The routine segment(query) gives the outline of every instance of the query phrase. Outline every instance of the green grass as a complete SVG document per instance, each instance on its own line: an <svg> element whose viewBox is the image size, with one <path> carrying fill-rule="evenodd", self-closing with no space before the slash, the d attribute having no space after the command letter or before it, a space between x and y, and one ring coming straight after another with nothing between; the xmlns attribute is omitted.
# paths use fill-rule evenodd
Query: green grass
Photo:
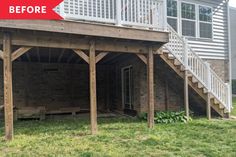
<svg viewBox="0 0 236 157"><path fill-rule="evenodd" d="M236 116L236 97L233 97L233 107L234 107L231 114L235 116Z"/></svg>
<svg viewBox="0 0 236 157"><path fill-rule="evenodd" d="M170 124L162 124L156 125L154 129L148 129L146 122L141 121L134 119L121 118L99 119L99 133L95 136L89 135L89 120L78 118L66 119L40 121L19 121L15 123L15 139L11 142L5 142L3 138L3 122L0 123L0 135L2 138L0 141L0 156L21 156L25 157L50 156L60 156L64 157L69 156L80 156L84 157L95 156L127 156L134 157L153 156L176 157L174 156L192 157L196 156L201 157L205 156L210 157L236 157L236 121L224 120L215 120L209 121L205 119L196 119L186 124L182 123Z"/></svg>

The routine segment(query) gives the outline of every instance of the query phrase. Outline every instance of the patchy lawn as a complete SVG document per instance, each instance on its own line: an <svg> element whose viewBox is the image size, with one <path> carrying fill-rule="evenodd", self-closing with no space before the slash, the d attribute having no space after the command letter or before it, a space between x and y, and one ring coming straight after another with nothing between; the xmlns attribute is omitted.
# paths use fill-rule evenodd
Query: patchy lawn
<svg viewBox="0 0 236 157"><path fill-rule="evenodd" d="M19 121L15 123L15 140L11 142L5 142L1 137L0 144L0 156L36 156L80 156L84 157L95 156L137 156L165 156L169 157L180 156L192 157L196 156L219 157L236 157L236 121L224 120L215 120L209 121L205 119L196 119L186 124L163 124L156 125L154 129L148 129L146 123L135 119L119 118L103 119L99 119L99 132L97 136L89 135L89 121L84 119L76 118L66 119L62 120L30 121ZM3 124L1 121L0 126L0 136L3 136Z"/></svg>
<svg viewBox="0 0 236 157"><path fill-rule="evenodd" d="M231 114L235 116L236 116L236 97L233 97L233 107L234 107Z"/></svg>

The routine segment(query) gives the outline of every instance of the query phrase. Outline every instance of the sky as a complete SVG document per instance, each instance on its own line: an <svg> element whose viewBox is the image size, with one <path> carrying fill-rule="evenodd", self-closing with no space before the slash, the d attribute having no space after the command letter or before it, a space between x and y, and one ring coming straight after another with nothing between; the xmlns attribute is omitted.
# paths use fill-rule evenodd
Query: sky
<svg viewBox="0 0 236 157"><path fill-rule="evenodd" d="M236 7L236 0L231 0L229 1L230 5L230 6L235 7Z"/></svg>

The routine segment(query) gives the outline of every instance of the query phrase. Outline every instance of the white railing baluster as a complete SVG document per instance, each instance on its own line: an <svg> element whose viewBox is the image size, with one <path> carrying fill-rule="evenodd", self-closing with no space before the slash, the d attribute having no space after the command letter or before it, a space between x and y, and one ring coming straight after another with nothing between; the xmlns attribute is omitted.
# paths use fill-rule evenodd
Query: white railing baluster
<svg viewBox="0 0 236 157"><path fill-rule="evenodd" d="M177 59L195 76L198 81L202 83L213 96L224 105L228 112L230 112L232 107L230 102L230 93L228 85L222 81L222 79L211 69L209 64L204 62L188 45L186 40L182 39L179 35L169 24L167 28L170 33L169 42L164 47Z"/></svg>
<svg viewBox="0 0 236 157"><path fill-rule="evenodd" d="M122 4L121 6L121 0L116 0L116 24L119 26L121 26L121 20L122 22L121 18L122 14L121 8Z"/></svg>

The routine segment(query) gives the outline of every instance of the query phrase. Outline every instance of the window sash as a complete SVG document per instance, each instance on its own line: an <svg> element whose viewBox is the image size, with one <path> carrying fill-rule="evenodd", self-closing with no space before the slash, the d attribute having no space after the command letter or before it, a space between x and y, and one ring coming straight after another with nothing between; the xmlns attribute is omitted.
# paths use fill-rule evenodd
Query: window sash
<svg viewBox="0 0 236 157"><path fill-rule="evenodd" d="M166 0L170 2L168 4L177 2L177 4L175 4L171 7L166 7L173 10L172 11L177 9L177 15L176 17L176 13L169 13L167 16L167 22L177 31L175 32L179 32L184 36L197 38L201 38L212 39L214 35L213 32L213 8L209 6L202 5L184 1L170 0ZM189 22L187 21L195 23L194 24L194 30L191 31L193 32L186 35L185 34L190 30L185 31L184 29L188 29L187 27L183 29L183 23L184 21ZM206 32L211 30L212 31L207 33L209 34L203 34L204 30L204 26L201 25L203 24L209 24L208 29L204 31ZM203 17L205 13L206 15L207 13L206 17ZM174 20L176 20L176 24L175 22ZM210 25L211 25L211 29L210 29Z"/></svg>
<svg viewBox="0 0 236 157"><path fill-rule="evenodd" d="M199 11L199 21L204 22L212 22L212 16L213 16L212 12L212 8L205 6L199 5L199 9L198 7ZM206 15L208 11L210 11L209 15ZM205 12L205 14L201 12L204 10Z"/></svg>
<svg viewBox="0 0 236 157"><path fill-rule="evenodd" d="M181 4L181 18L189 19L192 20L196 20L196 5L194 4L183 2Z"/></svg>
<svg viewBox="0 0 236 157"><path fill-rule="evenodd" d="M176 0L167 0L167 16L172 17L178 17L178 4ZM172 6L169 6L170 5ZM174 5L176 6L173 6Z"/></svg>

